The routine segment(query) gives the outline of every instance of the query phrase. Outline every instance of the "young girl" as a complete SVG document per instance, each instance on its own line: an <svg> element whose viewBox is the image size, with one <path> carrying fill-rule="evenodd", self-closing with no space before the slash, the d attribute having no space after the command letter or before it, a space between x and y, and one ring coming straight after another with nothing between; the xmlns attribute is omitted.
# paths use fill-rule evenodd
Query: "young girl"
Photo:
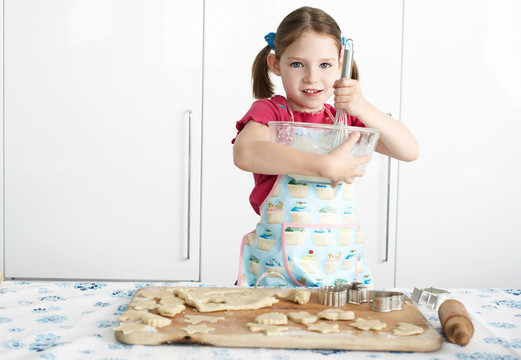
<svg viewBox="0 0 521 360"><path fill-rule="evenodd" d="M250 196L250 203L261 218L255 230L245 236L242 242L238 285L255 285L261 276L273 284L274 278L283 276L289 286L316 286L357 281L372 285L372 277L363 252L363 234L354 216L356 205L355 179L365 174L359 167L370 160L370 155L353 157L349 151L359 138L359 134L353 134L342 144L327 154L309 153L270 141L268 121L288 121L333 124L337 109L344 109L348 114L348 125L378 129L380 133L376 151L400 160L413 161L418 157L418 144L407 128L370 104L362 95L355 62L353 66L352 79L338 79L342 68L342 38L340 29L335 20L321 10L304 6L289 14L280 24L275 34L271 33L265 37L268 43L257 55L252 68L253 95L257 99L243 118L237 122L238 135L234 140L233 154L235 166L254 174L255 186ZM269 72L281 77L286 96L274 95ZM297 181L286 174L329 178L332 184ZM325 103L333 94L335 107Z"/></svg>

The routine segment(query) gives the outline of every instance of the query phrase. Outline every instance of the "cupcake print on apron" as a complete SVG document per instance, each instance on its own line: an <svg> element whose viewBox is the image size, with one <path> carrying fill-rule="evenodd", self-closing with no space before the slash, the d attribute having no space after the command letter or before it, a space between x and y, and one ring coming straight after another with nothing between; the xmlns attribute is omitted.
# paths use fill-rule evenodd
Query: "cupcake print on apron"
<svg viewBox="0 0 521 360"><path fill-rule="evenodd" d="M264 276L260 286L299 286L310 287L343 283L357 281L372 285L372 277L364 255L364 239L363 232L356 218L356 185L345 183L334 188L329 185L297 180L290 176L284 175L278 177L268 197L260 208L261 219L255 230L244 236L241 246L241 257L238 281L239 286L254 286L260 276ZM282 275L287 283L280 279Z"/></svg>

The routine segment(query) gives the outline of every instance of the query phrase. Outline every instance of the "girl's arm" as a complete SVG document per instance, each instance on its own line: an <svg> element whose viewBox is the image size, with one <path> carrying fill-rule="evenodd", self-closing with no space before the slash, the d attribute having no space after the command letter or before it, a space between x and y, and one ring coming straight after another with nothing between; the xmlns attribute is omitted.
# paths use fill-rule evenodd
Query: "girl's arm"
<svg viewBox="0 0 521 360"><path fill-rule="evenodd" d="M354 177L362 177L365 172L357 167L371 160L370 156L352 157L350 150L357 140L360 134L353 135L343 144L327 154L317 154L303 151L270 141L269 128L265 125L250 120L236 138L233 149L234 162L236 166L243 170L255 173L274 175L295 174L307 176L330 178L334 187L341 181L352 183Z"/></svg>
<svg viewBox="0 0 521 360"><path fill-rule="evenodd" d="M352 79L340 79L335 84L335 107L345 109L350 115L355 116L368 127L380 130L379 140L376 149L377 152L390 156L403 161L412 161L417 159L419 155L419 147L417 141L407 127L398 121L392 118L365 100L362 95L359 82Z"/></svg>

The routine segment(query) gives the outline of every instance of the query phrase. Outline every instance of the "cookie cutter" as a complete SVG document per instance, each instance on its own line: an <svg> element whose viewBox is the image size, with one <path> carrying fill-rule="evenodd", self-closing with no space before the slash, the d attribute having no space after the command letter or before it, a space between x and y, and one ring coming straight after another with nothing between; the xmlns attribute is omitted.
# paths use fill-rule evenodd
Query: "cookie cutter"
<svg viewBox="0 0 521 360"><path fill-rule="evenodd" d="M400 292L390 291L378 291L374 290L370 292L370 298L369 303L372 310L379 312L388 312L398 310L402 310L404 303L404 294Z"/></svg>
<svg viewBox="0 0 521 360"><path fill-rule="evenodd" d="M445 290L432 287L426 288L418 288L414 287L411 297L411 301L418 306L422 306L430 310L437 310L443 301L450 299L450 292Z"/></svg>
<svg viewBox="0 0 521 360"><path fill-rule="evenodd" d="M318 302L323 305L331 306L335 307L342 306L346 304L348 294L346 285L336 285L334 286L323 286L319 287L318 292Z"/></svg>
<svg viewBox="0 0 521 360"><path fill-rule="evenodd" d="M348 301L349 303L358 305L369 301L369 292L367 288L364 283L356 282L352 282L354 283L347 284L345 285L349 286L348 291Z"/></svg>
<svg viewBox="0 0 521 360"><path fill-rule="evenodd" d="M265 272L259 276L256 281L254 285L255 288L259 287L260 282L265 278L267 277L274 278L278 277L285 281L286 287L289 287L289 284L286 278L281 274L277 272Z"/></svg>

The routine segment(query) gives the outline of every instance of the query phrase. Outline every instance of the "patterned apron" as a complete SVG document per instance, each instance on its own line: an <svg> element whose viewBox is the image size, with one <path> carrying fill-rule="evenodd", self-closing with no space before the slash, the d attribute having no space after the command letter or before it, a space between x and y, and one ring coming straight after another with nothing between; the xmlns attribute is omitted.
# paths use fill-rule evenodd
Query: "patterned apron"
<svg viewBox="0 0 521 360"><path fill-rule="evenodd" d="M356 281L364 282L367 286L372 286L372 277L363 252L364 244L364 236L361 228L355 217L357 194L357 184L342 184L334 188L330 185L304 181L298 181L287 175L278 177L267 199L261 206L261 219L254 230L243 237L241 248L241 257L238 282L238 286L254 286L259 276L266 274L261 286L277 286L284 285L278 276L282 275L290 286L304 286L308 287L337 284Z"/></svg>
<svg viewBox="0 0 521 360"><path fill-rule="evenodd" d="M330 185L304 181L297 181L289 175L279 175L273 187L260 208L261 219L255 230L245 235L241 245L239 274L237 282L238 286L254 286L259 278L263 276L262 286L301 286L308 287L339 284L349 282L363 282L371 288L373 280L363 252L364 244L364 236L361 228L355 217L357 198L358 178L355 184L341 184L334 188ZM287 106L290 122L294 119L292 110L288 102ZM326 107L327 116L331 119L335 118ZM281 282L280 277L284 277L286 284Z"/></svg>

